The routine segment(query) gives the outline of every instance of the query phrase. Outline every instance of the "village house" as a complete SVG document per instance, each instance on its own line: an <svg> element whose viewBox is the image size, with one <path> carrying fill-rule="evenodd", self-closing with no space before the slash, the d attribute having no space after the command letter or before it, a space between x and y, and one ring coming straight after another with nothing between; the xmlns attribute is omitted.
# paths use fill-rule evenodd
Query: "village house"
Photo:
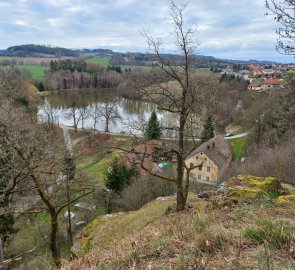
<svg viewBox="0 0 295 270"><path fill-rule="evenodd" d="M265 90L279 89L283 89L284 87L284 85L282 81L278 79L269 79L267 80L262 82L262 89Z"/></svg>
<svg viewBox="0 0 295 270"><path fill-rule="evenodd" d="M250 90L255 90L259 91L257 90L262 90L262 83L260 82L253 82L249 84L247 89Z"/></svg>
<svg viewBox="0 0 295 270"><path fill-rule="evenodd" d="M157 168L157 162L161 159L163 158L161 154L164 148L164 143L159 140L151 140L141 144L137 145L133 147L133 148L123 159L124 162L129 165L131 164L135 164L139 165L143 164L146 169L152 170L156 168Z"/></svg>
<svg viewBox="0 0 295 270"><path fill-rule="evenodd" d="M220 177L225 171L229 165L232 159L232 150L230 145L228 141L224 139L223 135L218 135L204 143L195 149L191 154L185 161L186 164L189 168L191 165L196 166L202 163L202 167L191 170L190 175L190 180L214 185L217 184Z"/></svg>

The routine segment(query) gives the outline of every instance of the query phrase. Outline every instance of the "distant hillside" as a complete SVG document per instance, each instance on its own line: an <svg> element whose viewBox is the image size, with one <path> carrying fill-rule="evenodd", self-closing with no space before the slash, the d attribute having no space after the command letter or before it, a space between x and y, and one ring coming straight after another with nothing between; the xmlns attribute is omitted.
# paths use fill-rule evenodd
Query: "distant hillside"
<svg viewBox="0 0 295 270"><path fill-rule="evenodd" d="M82 49L70 49L58 47L54 47L42 45L29 44L25 45L12 46L5 50L0 50L0 55L16 57L75 57L91 55L95 55L103 57L110 57L110 64L117 65L127 65L148 66L153 65L153 60L151 56L147 54L139 52L129 52L125 53L115 52L109 49L104 49L100 48L94 49L90 49L86 48ZM278 64L278 63L271 61L246 60L239 60L221 59L210 56L198 55L196 54L192 65L196 68L225 68L229 65L236 64ZM178 65L183 61L180 55L167 53L162 55Z"/></svg>
<svg viewBox="0 0 295 270"><path fill-rule="evenodd" d="M231 60L225 59L223 60L229 63L238 64L280 64L277 62L265 60L257 60L253 59L247 60Z"/></svg>
<svg viewBox="0 0 295 270"><path fill-rule="evenodd" d="M41 45L27 44L29 45L24 45L14 46L7 48L2 55L9 56L25 57L40 56L63 56L74 57L79 55L78 51L73 50L64 48Z"/></svg>

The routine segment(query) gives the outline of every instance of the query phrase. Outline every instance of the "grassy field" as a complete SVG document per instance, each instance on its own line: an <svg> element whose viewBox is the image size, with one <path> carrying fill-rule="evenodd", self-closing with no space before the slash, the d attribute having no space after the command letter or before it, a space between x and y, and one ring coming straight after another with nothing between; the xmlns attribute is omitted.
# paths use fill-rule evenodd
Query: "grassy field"
<svg viewBox="0 0 295 270"><path fill-rule="evenodd" d="M32 73L32 78L36 80L40 80L44 78L45 76L45 71L49 70L49 67L36 66L32 65L17 65L16 67L22 70L26 70Z"/></svg>
<svg viewBox="0 0 295 270"><path fill-rule="evenodd" d="M92 184L96 185L100 183L103 183L104 178L108 168L112 162L113 156L112 154L105 156L107 157L101 157L100 153L96 153L92 154L82 154L78 157L76 161L77 167L78 170L90 180Z"/></svg>
<svg viewBox="0 0 295 270"><path fill-rule="evenodd" d="M16 65L13 67L20 69L20 70L24 70L28 71L32 74L32 78L35 80L40 80L44 79L45 75L45 71L49 70L49 67L38 66L34 65ZM6 69L11 67L0 67Z"/></svg>
<svg viewBox="0 0 295 270"><path fill-rule="evenodd" d="M233 148L233 159L238 161L241 160L242 157L245 156L246 150L247 152L248 144L248 139L245 137L240 137L242 138L238 138L229 140L230 143Z"/></svg>
<svg viewBox="0 0 295 270"><path fill-rule="evenodd" d="M106 66L111 65L110 62L110 57L95 57L91 58L84 60L89 63L93 63L103 65L101 66L108 67ZM122 71L125 71L125 69L129 69L130 68L131 70L136 69L141 69L145 71L147 71L151 69L152 67L147 66L143 66L127 65L117 65L121 67Z"/></svg>
<svg viewBox="0 0 295 270"><path fill-rule="evenodd" d="M110 57L95 57L91 58L84 60L89 63L93 63L102 65L103 66L107 66L109 65Z"/></svg>

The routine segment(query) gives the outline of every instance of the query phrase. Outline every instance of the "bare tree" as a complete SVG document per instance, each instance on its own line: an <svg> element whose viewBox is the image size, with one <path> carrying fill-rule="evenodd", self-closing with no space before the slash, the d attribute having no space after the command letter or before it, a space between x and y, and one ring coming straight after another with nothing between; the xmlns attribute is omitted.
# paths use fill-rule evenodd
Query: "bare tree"
<svg viewBox="0 0 295 270"><path fill-rule="evenodd" d="M59 123L59 120L57 114L57 110L56 110L49 105L51 104L46 103L42 112L41 115L42 120L46 123L52 128L56 125L60 124Z"/></svg>
<svg viewBox="0 0 295 270"><path fill-rule="evenodd" d="M197 105L197 101L200 94L200 87L205 84L197 79L192 69L192 65L195 51L199 44L195 37L195 26L186 28L184 18L184 12L188 4L177 5L171 0L170 2L171 16L170 21L173 26L173 34L176 47L181 57L181 62L174 62L170 59L165 57L162 51L164 42L160 39L157 39L145 32L144 35L147 39L148 44L151 49L154 60L159 63L159 69L155 69L154 74L156 81L171 81L175 82L174 86L168 83L158 83L151 87L140 89L147 98L157 104L158 109L167 111L175 115L177 118L174 129L176 133L176 138L175 145L166 151L173 153L177 156L177 168L176 177L159 175L145 167L144 162L141 163L141 167L153 175L165 180L170 181L175 183L177 188L177 211L181 211L185 209L187 197L189 182L186 176L194 168L202 166L202 164L195 166L187 166L185 160L195 146L192 142L187 143L187 138L193 138L193 134L191 134L192 128L189 127L191 115L196 114L200 109ZM142 162L145 156L141 154ZM158 79L160 75L163 79Z"/></svg>
<svg viewBox="0 0 295 270"><path fill-rule="evenodd" d="M84 129L84 122L88 117L89 119L90 114L89 109L88 107L82 107L78 109L78 116L80 117L82 126L82 129Z"/></svg>
<svg viewBox="0 0 295 270"><path fill-rule="evenodd" d="M78 126L81 121L82 127L84 130L84 122L89 116L89 109L85 107L78 107L76 103L73 103L64 116L68 119L72 120L75 131L76 132L77 132Z"/></svg>
<svg viewBox="0 0 295 270"><path fill-rule="evenodd" d="M25 94L19 89L17 84L11 88L16 91L10 91L6 98L0 98L0 139L1 143L0 156L9 156L8 162L4 163L0 168L0 175L9 175L9 180L4 190L0 190L0 194L5 197L12 196L17 199L14 204L4 208L1 208L0 215L11 213L27 214L31 213L48 212L50 219L49 243L53 261L58 268L61 263L60 245L59 238L59 223L58 218L61 212L74 202L86 195L91 193L93 189L82 188L73 196L69 199L63 196L66 185L62 171L61 165L63 162L66 151L66 146L62 134L58 128L51 128L46 124L41 124L37 122L34 108L15 104L15 100L20 96ZM32 198L31 203L25 204L21 201L23 196ZM5 88L0 88L0 92L5 95ZM11 97L12 93L14 93L15 97Z"/></svg>
<svg viewBox="0 0 295 270"><path fill-rule="evenodd" d="M103 105L99 105L95 107L95 114L93 114L97 117L101 117L104 119L105 123L105 132L109 132L109 126L110 122L114 121L118 119L121 119L121 117L119 114L118 109L118 105L116 102L110 101L106 101Z"/></svg>
<svg viewBox="0 0 295 270"><path fill-rule="evenodd" d="M92 117L94 123L93 126L94 131L96 128L96 126L98 122L100 115L99 109L99 105L97 104L96 104L93 109L91 113L90 114L91 118Z"/></svg>
<svg viewBox="0 0 295 270"><path fill-rule="evenodd" d="M50 216L50 235L49 239L52 256L56 266L60 266L60 260L59 225L58 218L60 213L71 204L90 192L83 189L70 199L61 197L65 189L65 185L64 176L61 172L61 165L64 158L65 148L63 138L58 130L53 130L29 120L25 122L24 119L18 122L18 118L13 118L13 123L10 121L0 121L1 131L1 136L5 144L2 149L8 151L13 161L0 170L9 171L11 175L11 182L5 193L7 197L12 194L17 197L24 196L39 196L43 204L39 203L25 206L21 205L17 205L12 209L6 209L9 212L26 213L47 212ZM24 135L19 137L19 133ZM2 209L5 213L5 209Z"/></svg>
<svg viewBox="0 0 295 270"><path fill-rule="evenodd" d="M276 47L277 51L283 54L290 55L295 55L295 12L294 14L295 6L295 2L292 0L284 0L280 1L276 0L266 0L266 6L270 12L266 15L273 15L275 20L280 24L279 28L277 30L278 38Z"/></svg>

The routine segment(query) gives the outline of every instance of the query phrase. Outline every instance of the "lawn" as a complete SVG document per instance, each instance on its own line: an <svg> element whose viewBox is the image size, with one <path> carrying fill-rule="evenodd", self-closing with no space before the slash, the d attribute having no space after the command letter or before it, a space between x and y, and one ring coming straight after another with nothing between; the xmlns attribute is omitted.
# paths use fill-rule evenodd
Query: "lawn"
<svg viewBox="0 0 295 270"><path fill-rule="evenodd" d="M242 138L238 138L229 140L230 143L233 149L233 159L238 161L241 160L242 157L244 157L248 147L248 141L246 137L240 137Z"/></svg>
<svg viewBox="0 0 295 270"><path fill-rule="evenodd" d="M104 157L101 157L99 153L96 153L92 154L82 154L76 159L77 168L80 172L89 178L92 184L96 185L102 183L105 177L107 170L111 163L113 159L113 154L110 154Z"/></svg>

